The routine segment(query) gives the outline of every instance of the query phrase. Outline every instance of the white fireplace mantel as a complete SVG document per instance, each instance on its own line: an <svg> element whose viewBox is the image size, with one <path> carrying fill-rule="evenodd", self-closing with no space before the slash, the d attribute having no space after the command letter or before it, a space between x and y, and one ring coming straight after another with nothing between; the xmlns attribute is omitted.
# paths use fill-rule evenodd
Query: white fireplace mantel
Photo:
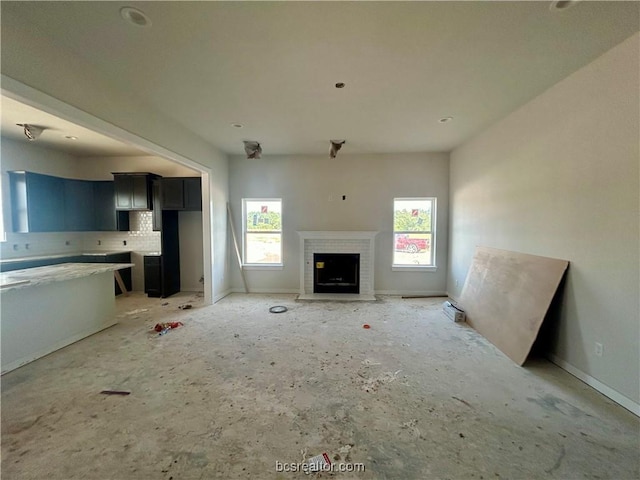
<svg viewBox="0 0 640 480"><path fill-rule="evenodd" d="M374 231L298 231L300 238L300 296L306 296L313 295L313 253L360 253L360 296L374 299L374 272L375 236L380 232Z"/></svg>
<svg viewBox="0 0 640 480"><path fill-rule="evenodd" d="M310 239L364 239L372 241L379 232L375 231L298 231L301 240Z"/></svg>

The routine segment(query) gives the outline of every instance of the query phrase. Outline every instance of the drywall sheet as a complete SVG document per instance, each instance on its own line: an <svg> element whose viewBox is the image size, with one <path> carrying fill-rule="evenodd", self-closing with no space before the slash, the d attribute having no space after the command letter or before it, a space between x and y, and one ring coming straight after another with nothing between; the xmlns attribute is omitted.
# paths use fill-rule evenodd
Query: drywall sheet
<svg viewBox="0 0 640 480"><path fill-rule="evenodd" d="M460 306L465 310L469 324L515 362L522 365L526 359L536 338L554 295L569 264L568 261L478 246L465 282L459 301Z"/></svg>

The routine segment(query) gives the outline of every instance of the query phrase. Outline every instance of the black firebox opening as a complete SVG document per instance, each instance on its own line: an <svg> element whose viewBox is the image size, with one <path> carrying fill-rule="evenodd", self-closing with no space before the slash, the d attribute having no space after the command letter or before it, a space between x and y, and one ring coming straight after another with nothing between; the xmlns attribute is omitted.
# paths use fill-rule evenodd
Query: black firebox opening
<svg viewBox="0 0 640 480"><path fill-rule="evenodd" d="M314 254L314 293L354 293L359 294L359 278L360 254L336 253L329 254L325 253L320 254Z"/></svg>

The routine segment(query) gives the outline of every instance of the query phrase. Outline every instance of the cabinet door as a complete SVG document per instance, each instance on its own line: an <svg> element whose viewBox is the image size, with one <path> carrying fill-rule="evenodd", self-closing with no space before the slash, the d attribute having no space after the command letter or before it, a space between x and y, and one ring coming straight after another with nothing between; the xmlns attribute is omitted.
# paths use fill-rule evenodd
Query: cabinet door
<svg viewBox="0 0 640 480"><path fill-rule="evenodd" d="M26 180L27 205L28 217L28 232L59 232L64 231L64 215L65 211L64 194L64 183L63 179L51 176L31 173L26 173Z"/></svg>
<svg viewBox="0 0 640 480"><path fill-rule="evenodd" d="M128 175L115 175L114 178L115 191L116 209L131 210L133 207L133 199L132 195L133 189L133 177Z"/></svg>
<svg viewBox="0 0 640 480"><path fill-rule="evenodd" d="M162 210L161 187L161 179L157 179L152 181L152 186L153 206L152 217L153 231L162 231Z"/></svg>
<svg viewBox="0 0 640 480"><path fill-rule="evenodd" d="M95 227L96 231L117 231L115 194L114 182L110 181L93 181L94 193L95 221Z"/></svg>
<svg viewBox="0 0 640 480"><path fill-rule="evenodd" d="M147 175L134 175L132 178L132 208L145 210L151 207L148 179Z"/></svg>
<svg viewBox="0 0 640 480"><path fill-rule="evenodd" d="M188 177L190 178L184 178L184 188L185 210L202 211L202 198L201 177L193 177L195 178Z"/></svg>
<svg viewBox="0 0 640 480"><path fill-rule="evenodd" d="M161 256L144 256L144 291L150 297L160 297L162 294L161 269Z"/></svg>
<svg viewBox="0 0 640 480"><path fill-rule="evenodd" d="M161 182L162 184L162 210L183 210L185 206L183 190L183 178L163 178Z"/></svg>
<svg viewBox="0 0 640 480"><path fill-rule="evenodd" d="M95 229L94 202L94 189L93 182L89 181L64 179L64 199L65 207L64 211L65 231L91 231Z"/></svg>

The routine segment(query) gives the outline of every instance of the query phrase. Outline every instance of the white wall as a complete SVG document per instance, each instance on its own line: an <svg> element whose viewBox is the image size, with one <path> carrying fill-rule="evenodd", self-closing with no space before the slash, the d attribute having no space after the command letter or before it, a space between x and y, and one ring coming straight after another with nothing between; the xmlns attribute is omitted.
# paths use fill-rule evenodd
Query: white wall
<svg viewBox="0 0 640 480"><path fill-rule="evenodd" d="M592 378L636 403L640 402L639 305L639 249L639 44L640 38L637 34L564 80L453 152L451 156L451 239L448 290L453 296L460 294L476 244L570 260L561 320L551 355L556 361L586 379ZM594 354L595 341L605 345L602 358Z"/></svg>
<svg viewBox="0 0 640 480"><path fill-rule="evenodd" d="M381 232L376 236L375 291L390 293L441 293L445 291L447 264L448 208L448 154L439 153L351 155L340 153L336 159L330 159L328 155L300 156L264 156L259 160L247 160L244 156L232 157L230 161L230 200L236 229L241 236L241 198L260 197L283 198L283 235L284 269L279 271L246 271L246 277L251 291L299 292L299 237L296 231L315 230L356 230ZM393 242L393 198L413 196L434 196L438 197L436 272L399 272L391 270ZM242 289L242 283L234 257L232 283L234 289ZM329 201L329 195L334 195L334 201ZM342 201L341 196L346 195L347 199Z"/></svg>

